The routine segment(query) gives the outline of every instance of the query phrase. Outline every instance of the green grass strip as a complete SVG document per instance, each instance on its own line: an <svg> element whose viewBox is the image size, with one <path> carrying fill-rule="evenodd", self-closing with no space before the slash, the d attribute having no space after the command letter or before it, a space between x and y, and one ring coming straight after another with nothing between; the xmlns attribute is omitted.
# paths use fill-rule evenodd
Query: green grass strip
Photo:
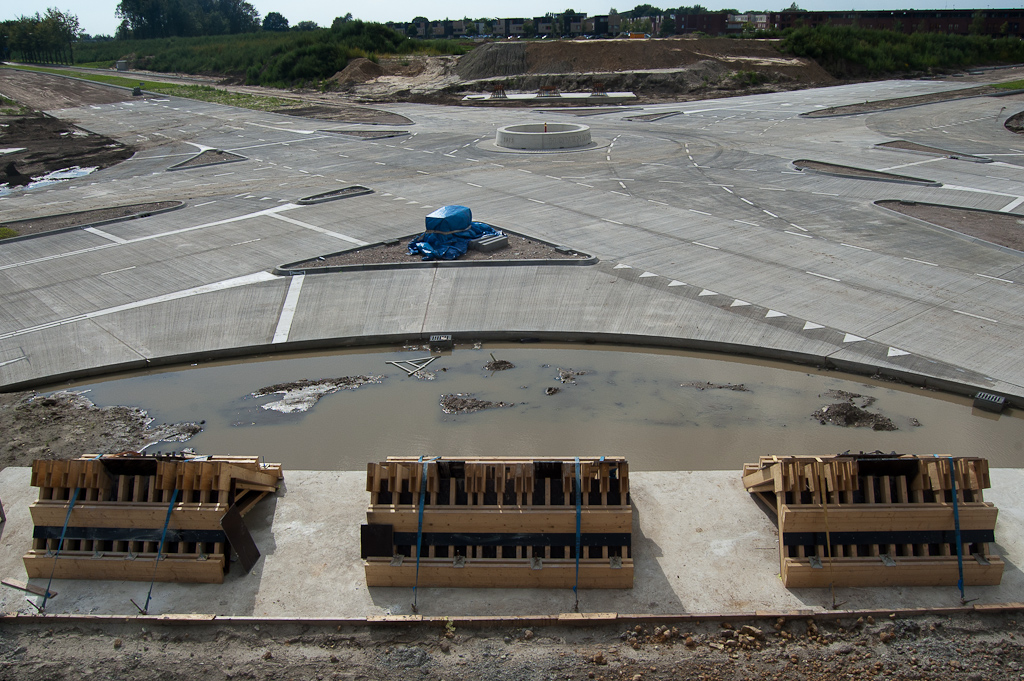
<svg viewBox="0 0 1024 681"><path fill-rule="evenodd" d="M1013 81L1004 83L994 84L994 87L1005 89L1017 90L1018 89L1024 89L1024 80L1017 80Z"/></svg>
<svg viewBox="0 0 1024 681"><path fill-rule="evenodd" d="M179 97L261 111L269 111L299 104L297 100L286 99L277 97L236 93L204 85L163 83L119 76L15 65L8 65L8 68L74 77L89 81L129 88L140 87L145 91L163 95Z"/></svg>

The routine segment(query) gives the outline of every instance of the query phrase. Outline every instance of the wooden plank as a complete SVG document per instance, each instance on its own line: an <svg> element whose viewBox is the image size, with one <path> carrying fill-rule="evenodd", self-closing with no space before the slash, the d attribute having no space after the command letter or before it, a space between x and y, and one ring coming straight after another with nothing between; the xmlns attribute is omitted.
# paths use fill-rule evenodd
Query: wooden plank
<svg viewBox="0 0 1024 681"><path fill-rule="evenodd" d="M535 510L508 506L471 509L462 506L457 510L430 508L425 511L423 518L423 532L467 532L480 533L503 532L538 533L574 533L576 529L576 515L574 506L563 510ZM581 512L581 531L585 533L629 533L632 527L632 509L617 507L605 508L591 506ZM418 509L414 507L399 507L392 510L388 505L368 508L367 515L367 524L393 524L395 532L416 532L418 525Z"/></svg>
<svg viewBox="0 0 1024 681"><path fill-rule="evenodd" d="M167 505L159 503L108 502L78 502L70 514L69 527L150 528L162 528L167 516ZM228 509L228 504L189 504L176 504L172 512L169 527L173 529L192 530L214 530L220 528L220 519ZM67 512L67 502L55 501L35 501L30 506L30 513L34 525L56 527L63 526Z"/></svg>
<svg viewBox="0 0 1024 681"><path fill-rule="evenodd" d="M576 583L575 560L544 560L542 569L532 569L527 561L517 563L495 559L483 559L467 558L464 568L455 568L451 559L426 559L420 560L418 587L455 588L570 588ZM621 569L611 569L606 561L581 560L579 571L579 589L628 589L633 587L633 560L624 559ZM377 559L364 562L367 587L410 587L417 583L415 561L406 561L400 566L391 566L388 559Z"/></svg>
<svg viewBox="0 0 1024 681"><path fill-rule="evenodd" d="M851 506L828 506L828 521L830 532L868 532L946 530L954 527L953 504L858 504ZM779 526L780 532L823 532L825 527L824 511L818 506L805 505L797 507L784 504L780 510ZM999 510L992 505L961 504L959 508L960 526L962 530L990 530L994 529Z"/></svg>
<svg viewBox="0 0 1024 681"><path fill-rule="evenodd" d="M164 555L154 571L154 559L140 556L134 560L127 560L122 556L106 556L96 559L92 553L85 555L63 554L57 559L45 556L45 551L31 551L23 557L26 572L30 578L48 578L52 569L57 579L78 579L148 581L156 574L156 581L190 583L223 583L225 557L212 555L205 560L198 560L198 554L176 554Z"/></svg>
<svg viewBox="0 0 1024 681"><path fill-rule="evenodd" d="M885 566L878 557L835 559L830 570L827 557L822 559L823 568L811 568L808 559L785 558L783 566L783 582L787 588L817 588L828 587L833 579L836 587L909 586L956 586L959 576L957 557L897 557L893 567ZM991 565L984 566L973 560L964 560L964 584L968 586L1000 585L1004 565L999 556L986 556Z"/></svg>
<svg viewBox="0 0 1024 681"><path fill-rule="evenodd" d="M44 588L14 579L8 578L0 581L4 585L30 593L41 596L46 596L48 591ZM57 596L57 591L50 591L47 598L53 598Z"/></svg>

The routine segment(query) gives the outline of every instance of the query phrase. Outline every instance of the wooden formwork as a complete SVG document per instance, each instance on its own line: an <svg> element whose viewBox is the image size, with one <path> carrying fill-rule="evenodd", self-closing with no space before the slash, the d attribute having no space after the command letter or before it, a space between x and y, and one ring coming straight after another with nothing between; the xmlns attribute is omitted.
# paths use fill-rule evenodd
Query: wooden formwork
<svg viewBox="0 0 1024 681"><path fill-rule="evenodd" d="M230 547L224 519L245 515L261 498L275 491L282 476L280 464L261 464L256 457L186 457L181 455L149 456L128 452L117 455L61 461L39 460L33 462L31 484L40 488L39 498L29 506L34 526L32 549L23 557L28 577L53 577L67 579L112 579L129 580L222 583ZM246 550L237 539L235 549L241 554Z"/></svg>
<svg viewBox="0 0 1024 681"><path fill-rule="evenodd" d="M576 505L577 478L575 461L556 457L523 459L503 458L456 459L438 456L425 462L413 457L389 457L386 462L368 464L367 487L371 499L362 533L362 554L368 586L500 587L539 588L569 587L594 588L632 588L633 564L631 549L632 514L627 463L622 457L580 458L580 507ZM577 581L576 541L581 546ZM417 580L417 541L421 546Z"/></svg>
<svg viewBox="0 0 1024 681"><path fill-rule="evenodd" d="M758 463L744 465L743 486L777 513L782 581L788 587L957 585L960 571L957 547L958 530L965 585L995 585L1001 582L1004 561L990 552L998 510L983 498L983 489L990 486L988 463L984 458L864 454L821 457L781 456L761 457Z"/></svg>

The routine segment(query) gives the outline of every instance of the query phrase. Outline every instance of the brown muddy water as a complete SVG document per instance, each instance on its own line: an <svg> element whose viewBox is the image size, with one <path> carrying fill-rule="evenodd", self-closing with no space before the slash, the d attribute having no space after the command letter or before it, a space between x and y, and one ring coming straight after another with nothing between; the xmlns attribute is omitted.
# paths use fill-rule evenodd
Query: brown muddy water
<svg viewBox="0 0 1024 681"><path fill-rule="evenodd" d="M635 470L735 470L768 454L826 455L850 450L988 457L994 467L1024 466L1024 418L1019 410L996 416L973 409L968 398L812 368L718 355L645 348L543 344L485 344L481 347L459 346L427 367L435 380L420 380L385 362L429 357L429 350L394 347L269 356L156 370L63 387L83 391L98 405L131 405L145 408L158 422L205 421L204 431L185 443L159 443L148 451L193 448L200 454L258 455L294 470L363 470L368 461L381 461L390 455L458 456L625 455ZM260 408L280 396L253 398L250 393L277 383L358 375L384 375L382 382L326 395L306 412L286 414ZM820 424L811 413L838 400L825 392L837 389L876 398L867 410L888 416L899 430L887 432ZM466 414L444 414L438 399L448 393L470 393L474 398L515 405ZM493 372L484 369L491 355L514 363L514 369ZM743 384L747 391L694 388L687 383ZM582 372L574 384L558 381L558 368Z"/></svg>

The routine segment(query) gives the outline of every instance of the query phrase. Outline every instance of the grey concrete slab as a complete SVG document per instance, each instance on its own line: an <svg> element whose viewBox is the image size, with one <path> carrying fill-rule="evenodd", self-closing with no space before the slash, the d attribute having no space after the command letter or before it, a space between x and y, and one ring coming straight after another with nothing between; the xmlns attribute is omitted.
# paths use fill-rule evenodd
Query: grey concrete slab
<svg viewBox="0 0 1024 681"><path fill-rule="evenodd" d="M738 471L632 473L634 589L580 591L580 611L665 614L808 609L831 610L832 596L828 589L785 589L779 577L778 547L774 521L743 489ZM412 589L366 587L359 552L359 524L365 520L366 494L345 491L364 488L364 472L286 471L282 491L259 504L245 519L263 556L248 576L233 566L222 585L155 584L150 610L153 614L192 613L270 617L360 617L388 614L411 614ZM417 598L420 615L539 615L571 612L575 601L571 590L420 588ZM967 587L967 596L979 604L1017 602L1024 584L1024 515L1017 492L1024 478L1018 469L995 469L985 497L999 508L994 550L1007 564L1000 587ZM52 588L59 594L47 603L47 614L136 614L129 598L145 599L149 584L144 582L54 580ZM31 521L27 508L38 492L28 485L29 468L10 468L0 471L0 489L9 521L0 527L0 574L25 580L21 556L30 547ZM836 599L846 608L952 607L959 604L960 593L953 584L943 587L836 589ZM36 612L20 592L5 588L0 594L0 610L6 614Z"/></svg>

